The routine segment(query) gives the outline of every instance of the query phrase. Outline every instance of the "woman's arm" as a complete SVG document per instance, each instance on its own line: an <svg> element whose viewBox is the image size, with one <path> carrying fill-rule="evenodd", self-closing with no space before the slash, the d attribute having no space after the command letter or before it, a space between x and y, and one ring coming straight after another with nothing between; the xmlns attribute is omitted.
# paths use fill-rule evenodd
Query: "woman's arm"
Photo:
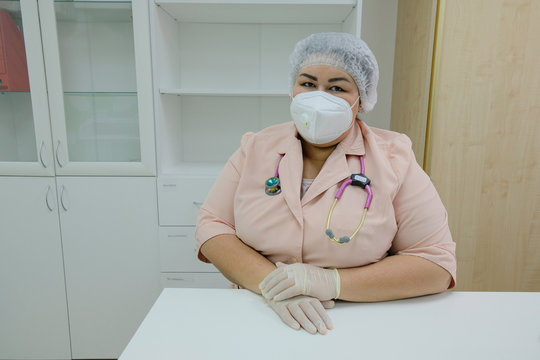
<svg viewBox="0 0 540 360"><path fill-rule="evenodd" d="M445 269L430 261L417 256L402 255L387 256L386 258L376 263L361 267L344 269L338 269L341 280L341 290L339 299L358 302L371 302L392 300L420 296L442 292L448 289L451 281L451 276Z"/></svg>
<svg viewBox="0 0 540 360"><path fill-rule="evenodd" d="M432 294L442 292L448 289L452 278L449 272L433 262L417 256L401 255L388 256L379 262L361 267L341 269L327 269L308 264L299 263L288 265L278 263L278 268L267 276L259 286L264 297L278 301L300 295L305 295L315 297L321 300L339 299L356 302L365 302L386 301Z"/></svg>
<svg viewBox="0 0 540 360"><path fill-rule="evenodd" d="M247 133L242 138L242 146L231 157L215 182L198 214L196 237L199 252L198 257L203 261L210 262L219 269L224 276L235 284L259 294L258 285L266 275L275 269L275 265L255 250L240 240L235 234L234 198L238 190L238 186L246 159L246 147L253 134Z"/></svg>
<svg viewBox="0 0 540 360"><path fill-rule="evenodd" d="M258 285L266 276L276 268L274 264L252 248L245 244L235 235L224 234L216 236L206 241L200 248L201 253L217 267L227 279L240 286L261 295Z"/></svg>
<svg viewBox="0 0 540 360"><path fill-rule="evenodd" d="M201 253L209 260L231 281L258 294L261 294L258 285L266 276L276 268L274 264L247 245L234 235L227 234L216 236L206 241L200 248ZM334 301L321 302L316 298L304 296L298 296L284 301L275 301L267 300L269 306L277 313L284 323L296 330L302 328L313 334L317 332L324 334L333 326L330 318L324 309L333 307Z"/></svg>

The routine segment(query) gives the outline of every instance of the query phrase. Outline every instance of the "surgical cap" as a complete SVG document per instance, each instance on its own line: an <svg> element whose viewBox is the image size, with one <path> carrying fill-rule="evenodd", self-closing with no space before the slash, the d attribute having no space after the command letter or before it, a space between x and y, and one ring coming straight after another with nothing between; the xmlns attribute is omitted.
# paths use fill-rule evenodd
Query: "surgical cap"
<svg viewBox="0 0 540 360"><path fill-rule="evenodd" d="M297 43L289 59L290 65L290 90L291 94L298 74L300 70L306 67L314 65L327 65L335 67L349 74L355 81L359 92L361 103L361 112L365 113L371 111L377 101L377 86L379 75L378 65L374 55L365 42L351 34L347 33L328 32L313 34L302 40Z"/></svg>

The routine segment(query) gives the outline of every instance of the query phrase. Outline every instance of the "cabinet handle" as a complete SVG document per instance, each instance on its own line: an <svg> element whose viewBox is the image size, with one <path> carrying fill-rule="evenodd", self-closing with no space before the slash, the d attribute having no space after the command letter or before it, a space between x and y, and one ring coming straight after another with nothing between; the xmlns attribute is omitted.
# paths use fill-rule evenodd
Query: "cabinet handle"
<svg viewBox="0 0 540 360"><path fill-rule="evenodd" d="M60 192L60 201L62 206L65 211L68 211L69 206L69 202L66 189L64 185L62 185Z"/></svg>
<svg viewBox="0 0 540 360"><path fill-rule="evenodd" d="M60 153L61 152L60 148L61 144L60 140L58 140L56 148L56 158L57 162L61 168L62 167L65 165L65 162L61 159L62 157Z"/></svg>
<svg viewBox="0 0 540 360"><path fill-rule="evenodd" d="M52 212L56 206L54 199L54 195L52 189L53 188L49 185L47 189L46 196L46 204L49 210L50 211Z"/></svg>
<svg viewBox="0 0 540 360"><path fill-rule="evenodd" d="M194 205L198 208L200 209L203 204L203 202L201 202L193 201L193 205Z"/></svg>
<svg viewBox="0 0 540 360"><path fill-rule="evenodd" d="M40 161L43 167L46 168L47 168L49 164L48 161L49 157L45 155L44 156L45 149L46 151L46 146L44 141L42 141L39 153Z"/></svg>

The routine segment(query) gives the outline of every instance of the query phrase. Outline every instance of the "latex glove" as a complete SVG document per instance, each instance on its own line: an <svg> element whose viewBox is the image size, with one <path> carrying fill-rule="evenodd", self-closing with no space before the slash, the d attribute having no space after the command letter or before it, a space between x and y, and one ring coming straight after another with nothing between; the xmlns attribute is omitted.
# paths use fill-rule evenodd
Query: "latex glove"
<svg viewBox="0 0 540 360"><path fill-rule="evenodd" d="M309 264L297 263L288 265L278 262L275 270L266 276L264 280L259 284L262 294L265 298L280 301L299 295L304 295L311 296L323 301L339 297L341 280L337 269L325 269Z"/></svg>
<svg viewBox="0 0 540 360"><path fill-rule="evenodd" d="M316 298L305 296L298 296L282 301L277 301L265 299L269 305L279 316L285 324L296 330L302 328L312 334L318 333L325 334L329 329L333 329L333 324L325 309L334 307L334 301L326 301L322 302Z"/></svg>

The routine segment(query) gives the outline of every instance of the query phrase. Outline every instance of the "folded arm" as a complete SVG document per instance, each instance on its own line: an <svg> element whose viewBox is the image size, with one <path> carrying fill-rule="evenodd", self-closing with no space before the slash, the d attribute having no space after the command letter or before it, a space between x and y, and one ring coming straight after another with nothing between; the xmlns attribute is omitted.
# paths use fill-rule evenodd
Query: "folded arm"
<svg viewBox="0 0 540 360"><path fill-rule="evenodd" d="M201 253L221 271L224 276L232 282L242 287L250 290L258 294L262 294L258 286L266 276L276 268L274 264L256 251L241 241L237 236L228 234L216 236L206 241L200 248Z"/></svg>
<svg viewBox="0 0 540 360"><path fill-rule="evenodd" d="M430 261L417 256L400 255L388 256L379 262L361 267L341 269L326 269L307 264L279 265L277 269L268 275L260 285L262 295L269 299L283 300L293 296L304 295L312 296L322 300L328 300L334 298L356 302L371 302L392 300L420 296L445 291L451 283L451 275L445 269Z"/></svg>
<svg viewBox="0 0 540 360"><path fill-rule="evenodd" d="M234 235L228 234L222 234L214 237L205 242L200 249L201 253L209 260L232 282L256 293L261 294L258 284L277 267L274 264L247 245ZM313 334L317 332L324 334L333 327L331 320L324 308L333 308L333 301L320 301L316 298L305 296L298 296L282 301L266 300L270 307L277 313L284 323L296 330L302 328Z"/></svg>
<svg viewBox="0 0 540 360"><path fill-rule="evenodd" d="M399 255L393 255L373 264L361 267L338 270L341 278L341 288L340 299L359 302L371 302L392 300L420 296L442 292L448 289L451 281L451 276L445 269L430 261L417 256Z"/></svg>

